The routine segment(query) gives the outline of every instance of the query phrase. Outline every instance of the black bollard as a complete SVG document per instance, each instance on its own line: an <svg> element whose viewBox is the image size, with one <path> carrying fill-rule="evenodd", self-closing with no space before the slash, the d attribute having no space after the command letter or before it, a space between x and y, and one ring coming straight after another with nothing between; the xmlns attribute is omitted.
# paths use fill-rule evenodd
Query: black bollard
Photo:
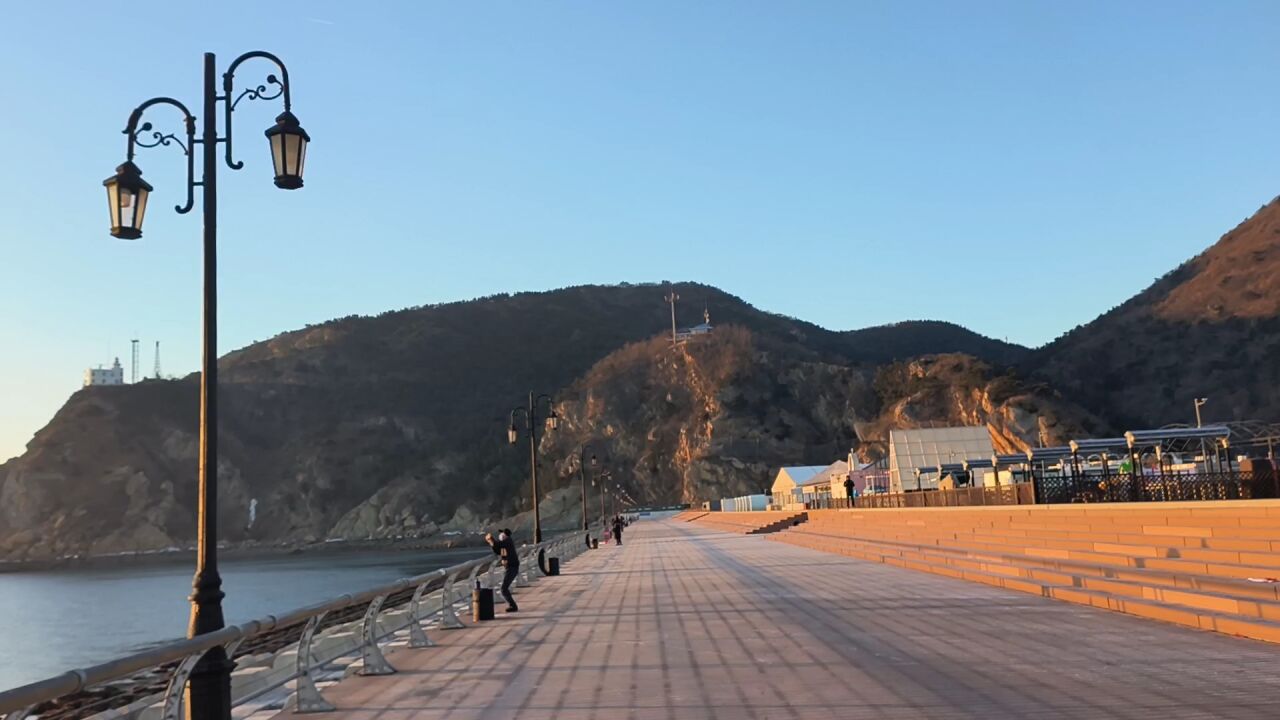
<svg viewBox="0 0 1280 720"><path fill-rule="evenodd" d="M495 616L494 601L494 592L492 588L485 588L481 587L480 581L477 580L472 599L473 620L477 622L493 620Z"/></svg>
<svg viewBox="0 0 1280 720"><path fill-rule="evenodd" d="M559 557L550 557L548 560L548 569L547 576L558 576L560 573Z"/></svg>

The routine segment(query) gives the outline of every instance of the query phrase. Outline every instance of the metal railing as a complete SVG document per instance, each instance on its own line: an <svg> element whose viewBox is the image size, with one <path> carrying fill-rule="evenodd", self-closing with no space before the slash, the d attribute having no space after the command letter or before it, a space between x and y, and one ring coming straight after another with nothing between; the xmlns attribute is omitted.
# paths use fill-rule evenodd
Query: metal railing
<svg viewBox="0 0 1280 720"><path fill-rule="evenodd" d="M806 499L805 505L810 509L884 508L947 507L989 505L1054 504L1093 502L1142 502L1227 500L1280 497L1280 474L1232 471L1205 473L1149 473L1141 475L1130 473L1093 473L1074 475L1036 475L1033 481L994 486L947 489L927 489L912 492L863 495L853 499L824 497Z"/></svg>
<svg viewBox="0 0 1280 720"><path fill-rule="evenodd" d="M1249 499L1260 497L1274 497L1277 493L1275 473L1257 474L1247 471L1203 473L1150 473L1139 475L1131 473L1065 475L1035 477L1036 499L1041 503L1197 501Z"/></svg>
<svg viewBox="0 0 1280 720"><path fill-rule="evenodd" d="M455 589L456 585L469 589L477 582L491 589L501 583L500 559L494 554L285 613L247 622L189 639L179 640L91 667L73 670L0 693L0 716L5 720L23 720L36 714L43 720L75 720L111 710L114 717L129 718L160 704L159 720L176 720L181 717L184 688L197 661L211 648L222 645L230 659L260 659L243 664L258 670L254 677L269 676L265 682L243 682L233 673L233 707L249 702L296 680L290 703L299 713L335 710L320 694L316 684L321 668L342 658L359 654L361 675L382 675L396 672L379 646L407 628L409 648L433 647L422 623L439 614L437 629L463 628L454 607L468 595ZM528 586L540 570L543 555L559 556L563 563L587 549L580 531L519 549L521 569L516 586ZM320 643L325 631L342 626L353 628L358 620L359 630L341 642ZM272 672L277 654L292 647L298 649L293 664L282 672ZM265 673L261 656L267 655Z"/></svg>
<svg viewBox="0 0 1280 720"><path fill-rule="evenodd" d="M1033 504L1035 500L1031 486L1027 484L1007 484L996 486L927 490L912 492L863 495L853 499L851 504L849 498L832 498L830 507L841 508L890 508L947 507Z"/></svg>

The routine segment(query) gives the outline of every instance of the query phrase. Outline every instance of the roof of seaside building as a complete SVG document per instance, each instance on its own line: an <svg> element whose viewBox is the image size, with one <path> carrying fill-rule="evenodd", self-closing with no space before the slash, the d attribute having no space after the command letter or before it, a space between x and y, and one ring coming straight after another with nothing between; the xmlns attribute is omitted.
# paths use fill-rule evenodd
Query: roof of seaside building
<svg viewBox="0 0 1280 720"><path fill-rule="evenodd" d="M804 484L806 486L828 484L834 479L839 479L842 483L848 476L849 470L849 466L847 462L843 460L839 460L826 467L820 472L807 480Z"/></svg>
<svg viewBox="0 0 1280 720"><path fill-rule="evenodd" d="M802 487L820 482L814 478L831 466L824 465L822 466L796 466L780 468L772 486L772 491L776 493L789 491L797 487Z"/></svg>

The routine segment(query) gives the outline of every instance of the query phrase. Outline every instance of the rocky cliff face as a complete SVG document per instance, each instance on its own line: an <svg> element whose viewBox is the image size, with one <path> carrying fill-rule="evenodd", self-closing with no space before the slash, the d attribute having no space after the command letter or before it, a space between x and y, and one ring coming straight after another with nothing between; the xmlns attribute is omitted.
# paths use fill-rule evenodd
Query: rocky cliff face
<svg viewBox="0 0 1280 720"><path fill-rule="evenodd" d="M998 371L988 364L966 355L942 354L881 367L877 372L875 387L881 404L878 416L859 427L859 433L868 446L864 456L869 459L880 456L877 451L887 443L890 430L936 426L988 426L996 452L1004 454L1022 452L1032 447L1063 445L1075 438L1106 435L1110 429L1100 418L1067 400L1044 384L1026 381L1010 370Z"/></svg>
<svg viewBox="0 0 1280 720"><path fill-rule="evenodd" d="M526 451L506 445L507 413L532 389L557 395L567 419L565 431L546 440L544 460L550 527L576 525L577 504L566 459L579 440L606 437L619 464L618 477L638 500L679 501L761 490L779 463L830 462L854 444L853 423L879 418L881 402L873 388L876 364L907 352L969 350L997 363L1021 350L942 323L911 323L840 334L759 310L713 287L680 283L674 287L687 302L709 307L721 331L672 352L665 338L649 340L670 323L662 297L670 288L657 286L585 287L498 297L340 320L291 332L230 354L220 361L220 534L227 542L305 542L328 538L415 537L481 529L489 521L522 522L530 508ZM0 559L35 559L189 546L194 536L198 396L194 378L78 391L29 445L26 454L0 467ZM943 419L932 406L900 409L901 423ZM1038 422L1019 415L1011 423Z"/></svg>
<svg viewBox="0 0 1280 720"><path fill-rule="evenodd" d="M664 338L634 344L606 358L564 393L562 429L543 446L549 456L562 458L556 470L562 484L576 484L579 452L586 444L619 479L620 486L639 502L666 505L767 491L780 465L830 463L854 449L867 460L882 456L890 429L948 425L988 425L998 451L1012 452L1101 430L1101 421L1040 385L995 372L989 364L961 354L936 355L887 366L832 364L738 328L723 328L714 335L674 348Z"/></svg>
<svg viewBox="0 0 1280 720"><path fill-rule="evenodd" d="M757 336L740 327L728 327L674 348L662 337L628 346L606 358L562 394L562 428L544 444L547 456L562 458L555 469L562 482L575 483L578 451L587 442L633 498L642 503L669 504L759 492L770 484L778 463L829 462L843 455L851 444L859 397L871 394L865 371L821 361L816 356Z"/></svg>

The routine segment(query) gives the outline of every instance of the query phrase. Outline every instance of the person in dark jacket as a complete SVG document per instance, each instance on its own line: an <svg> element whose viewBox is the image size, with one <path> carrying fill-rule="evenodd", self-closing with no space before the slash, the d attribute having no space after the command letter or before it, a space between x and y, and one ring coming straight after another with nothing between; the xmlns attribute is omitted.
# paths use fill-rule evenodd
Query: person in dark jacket
<svg viewBox="0 0 1280 720"><path fill-rule="evenodd" d="M518 552L512 538L512 533L510 529L502 529L496 539L490 534L486 534L485 539L495 554L499 555L505 571L501 588L501 592L508 605L505 612L517 612L518 608L510 589L519 572L519 559Z"/></svg>
<svg viewBox="0 0 1280 720"><path fill-rule="evenodd" d="M622 546L622 534L624 525L621 516L614 516L612 530L617 545Z"/></svg>
<svg viewBox="0 0 1280 720"><path fill-rule="evenodd" d="M855 484L851 476L847 476L844 482L844 486L846 493L847 503L848 507L853 507L855 494Z"/></svg>

